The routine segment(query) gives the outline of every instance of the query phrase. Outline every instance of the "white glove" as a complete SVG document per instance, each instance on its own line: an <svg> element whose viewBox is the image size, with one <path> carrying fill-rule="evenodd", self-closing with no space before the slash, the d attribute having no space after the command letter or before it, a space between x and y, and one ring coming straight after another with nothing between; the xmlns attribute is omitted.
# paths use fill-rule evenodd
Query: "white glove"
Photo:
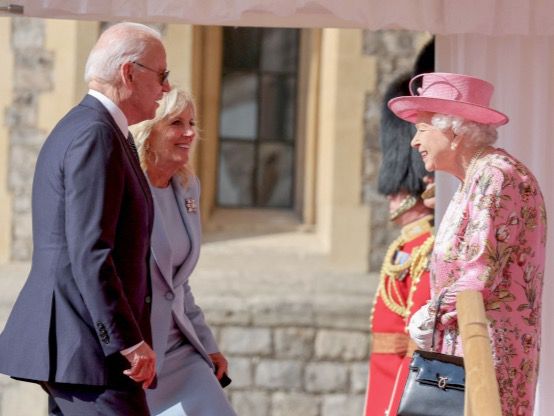
<svg viewBox="0 0 554 416"><path fill-rule="evenodd" d="M433 331L435 318L434 313L431 312L430 305L432 304L428 303L415 312L412 316L408 324L408 331L411 338L415 342L419 349L426 350L430 350L432 343Z"/></svg>

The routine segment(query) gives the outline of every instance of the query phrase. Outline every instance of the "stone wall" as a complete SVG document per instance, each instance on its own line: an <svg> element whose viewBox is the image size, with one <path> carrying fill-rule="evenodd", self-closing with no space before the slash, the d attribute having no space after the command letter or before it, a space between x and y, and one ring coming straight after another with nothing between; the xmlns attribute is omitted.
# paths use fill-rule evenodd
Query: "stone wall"
<svg viewBox="0 0 554 416"><path fill-rule="evenodd" d="M366 101L366 108L364 121L366 134L364 153L364 183L363 198L365 202L371 205L371 223L369 263L371 271L379 271L387 246L397 235L398 229L391 224L388 219L388 204L384 196L378 194L377 189L378 172L380 163L379 124L381 115L380 111L384 92L391 81L401 74L410 72L420 49L430 37L428 34L420 32L400 31L364 31L364 53L377 57L377 88L374 93L368 95Z"/></svg>
<svg viewBox="0 0 554 416"><path fill-rule="evenodd" d="M367 327L367 312L370 302L348 303L330 310L326 304L314 305L309 300L288 302L254 299L250 302L222 300L204 301L204 311L221 348L230 362L229 373L234 382L225 390L238 416L360 416L363 411L365 390L367 381L368 334ZM0 416L16 415L21 416L46 415L46 395L38 386L13 380L0 374Z"/></svg>
<svg viewBox="0 0 554 416"><path fill-rule="evenodd" d="M367 359L369 352L369 336L368 319L375 277L364 274L347 274L326 268L323 254L313 252L311 241L299 233L275 242L276 238L232 240L203 245L201 258L191 282L196 300L203 310L222 351L229 360L232 383L225 391L239 416L362 416L367 378ZM0 415L35 416L46 415L46 395L38 386L13 380L0 374ZM29 263L0 267L0 320L0 331L28 272ZM275 266L267 267L270 258L275 259Z"/></svg>
<svg viewBox="0 0 554 416"><path fill-rule="evenodd" d="M52 89L52 70L54 63L54 57L44 48L45 38L44 30L45 22L39 19L23 18L11 18L12 26L11 40L14 57L13 103L8 109L6 116L6 123L10 131L9 180L8 186L13 198L12 249L12 259L18 261L30 259L32 248L31 217L31 191L34 168L39 149L47 133L38 129L38 99L40 94Z"/></svg>
<svg viewBox="0 0 554 416"><path fill-rule="evenodd" d="M341 304L331 297L317 300L284 300L252 297L247 302L223 300L203 303L203 308L219 343L221 350L225 352L230 363L230 374L234 381L228 389L230 400L239 416L356 416L362 414L367 380L368 334L367 314L370 300L353 301L349 299Z"/></svg>
<svg viewBox="0 0 554 416"><path fill-rule="evenodd" d="M31 195L34 169L39 151L49 132L39 128L39 103L41 95L54 90L54 72L56 65L64 58L57 55L46 47L46 21L38 18L13 17L8 19L11 23L11 47L14 58L13 79L13 101L6 111L5 124L9 130L9 148L8 189L12 197L11 254L11 261L27 261L31 259L32 249ZM165 25L152 25L163 34L165 30ZM102 31L111 24L103 23L99 25ZM62 108L59 114L64 114L70 108ZM56 101L45 105L57 106ZM75 88L69 82L66 88ZM52 124L58 120L49 120Z"/></svg>

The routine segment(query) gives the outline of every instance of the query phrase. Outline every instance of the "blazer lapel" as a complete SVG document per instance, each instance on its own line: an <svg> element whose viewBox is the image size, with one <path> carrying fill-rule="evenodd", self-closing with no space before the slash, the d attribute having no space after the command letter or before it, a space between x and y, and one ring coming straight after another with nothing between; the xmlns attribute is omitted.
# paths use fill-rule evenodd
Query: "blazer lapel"
<svg viewBox="0 0 554 416"><path fill-rule="evenodd" d="M174 177L172 180L172 184L177 200L177 202L182 219L188 233L190 239L191 249L189 254L179 269L175 278L176 285L183 283L185 279L189 276L197 262L199 256L201 239L200 220L200 213L198 205L198 190L196 182L196 178L193 177L186 190L181 186L178 179ZM196 207L195 210L187 209L187 200L192 201Z"/></svg>
<svg viewBox="0 0 554 416"><path fill-rule="evenodd" d="M151 235L151 250L152 256L157 266L169 287L173 289L173 281L171 261L171 249L169 245L169 241L165 229L165 227L160 215L154 215L154 221L155 225ZM155 207L155 211L160 212L159 207ZM154 205L158 204L154 200Z"/></svg>

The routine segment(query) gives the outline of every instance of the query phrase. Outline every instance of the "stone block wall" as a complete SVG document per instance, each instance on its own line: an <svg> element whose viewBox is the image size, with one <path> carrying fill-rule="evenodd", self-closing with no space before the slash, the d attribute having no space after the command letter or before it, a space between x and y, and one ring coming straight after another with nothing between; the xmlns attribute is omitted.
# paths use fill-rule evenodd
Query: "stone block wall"
<svg viewBox="0 0 554 416"><path fill-rule="evenodd" d="M44 92L52 89L52 70L54 63L54 57L45 47L44 21L40 19L22 18L11 18L12 24L11 42L14 56L13 103L8 109L6 115L6 124L10 131L10 143L8 188L13 197L12 248L12 261L29 260L32 250L31 213L31 191L34 168L39 149L46 137L47 132L41 131L38 127L38 97Z"/></svg>
<svg viewBox="0 0 554 416"><path fill-rule="evenodd" d="M404 73L410 72L421 48L431 36L427 33L406 31L364 31L364 54L378 57L377 62L377 89L367 96L364 121L366 136L364 150L364 165L363 178L364 182L363 197L364 201L372 206L370 223L371 225L369 262L371 271L379 271L388 244L397 236L399 230L388 221L388 204L385 198L377 192L378 173L381 160L379 137L379 126L381 115L381 109L384 92L392 80Z"/></svg>
<svg viewBox="0 0 554 416"><path fill-rule="evenodd" d="M239 416L357 416L362 414L367 377L367 359L369 352L369 337L367 319L370 299L352 299L329 297L314 299L285 299L252 297L247 300L202 299L203 309L222 350L230 362L230 375L233 381L227 391L234 408Z"/></svg>
<svg viewBox="0 0 554 416"><path fill-rule="evenodd" d="M367 362L369 351L368 314L372 295L316 295L300 294L294 298L250 296L241 299L224 295L199 296L199 301L221 349L229 361L230 367L229 374L234 382L225 390L238 416L362 416L368 371ZM18 382L0 374L0 415L36 416L47 414L46 394L35 384ZM4 323L11 305L0 298L0 328ZM19 272L22 278L26 269ZM13 281L21 282L20 278Z"/></svg>

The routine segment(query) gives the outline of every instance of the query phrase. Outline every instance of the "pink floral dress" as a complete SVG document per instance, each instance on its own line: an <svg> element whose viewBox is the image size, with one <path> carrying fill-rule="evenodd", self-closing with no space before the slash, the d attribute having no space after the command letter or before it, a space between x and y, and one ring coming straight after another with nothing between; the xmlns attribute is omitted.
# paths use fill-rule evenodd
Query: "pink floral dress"
<svg viewBox="0 0 554 416"><path fill-rule="evenodd" d="M444 293L441 310L445 312L441 320L443 325L441 351L448 354L463 355L456 319L455 300L457 292L469 289L482 291L484 298L502 407L504 416L529 416L533 414L534 398L539 364L541 303L544 271L546 234L546 213L543 198L536 179L523 164L500 148L478 160L465 188L459 188L449 205L436 236L436 241L431 260L431 290L434 297Z"/></svg>

